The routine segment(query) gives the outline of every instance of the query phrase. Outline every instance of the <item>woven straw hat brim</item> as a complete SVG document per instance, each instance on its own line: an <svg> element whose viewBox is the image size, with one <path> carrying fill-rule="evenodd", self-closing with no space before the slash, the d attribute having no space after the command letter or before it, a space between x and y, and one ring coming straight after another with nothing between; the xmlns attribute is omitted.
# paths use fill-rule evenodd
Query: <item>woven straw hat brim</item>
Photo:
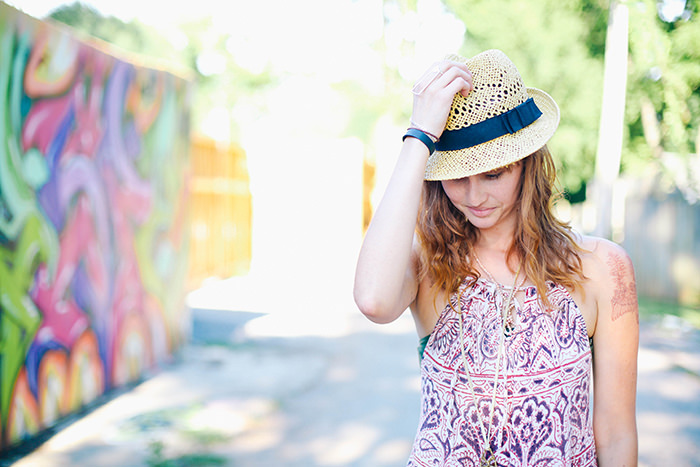
<svg viewBox="0 0 700 467"><path fill-rule="evenodd" d="M551 96L544 91L534 88L526 88L527 94L532 97L542 114L534 123L512 134L507 134L490 141L468 148L449 151L437 151L429 158L425 173L425 180L446 180L463 178L496 169L518 161L530 155L545 145L553 135L558 126L560 118L559 107Z"/></svg>

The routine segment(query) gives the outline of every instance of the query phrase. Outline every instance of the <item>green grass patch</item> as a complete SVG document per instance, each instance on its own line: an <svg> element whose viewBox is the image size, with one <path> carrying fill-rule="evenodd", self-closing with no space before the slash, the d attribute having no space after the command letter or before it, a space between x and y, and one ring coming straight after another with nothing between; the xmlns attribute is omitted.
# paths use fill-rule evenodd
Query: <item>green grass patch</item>
<svg viewBox="0 0 700 467"><path fill-rule="evenodd" d="M150 444L150 454L147 462L149 467L217 467L226 465L230 465L227 458L220 455L208 453L189 453L175 457L167 458L164 455L164 446L162 442L157 441Z"/></svg>
<svg viewBox="0 0 700 467"><path fill-rule="evenodd" d="M189 428L181 430L180 434L184 437L191 441L203 446L208 446L225 442L231 439L231 436L222 432L210 429L194 429Z"/></svg>
<svg viewBox="0 0 700 467"><path fill-rule="evenodd" d="M657 321L669 315L678 317L687 322L697 329L700 329L700 308L671 303L663 302L640 298L639 301L639 307L640 319L643 321Z"/></svg>

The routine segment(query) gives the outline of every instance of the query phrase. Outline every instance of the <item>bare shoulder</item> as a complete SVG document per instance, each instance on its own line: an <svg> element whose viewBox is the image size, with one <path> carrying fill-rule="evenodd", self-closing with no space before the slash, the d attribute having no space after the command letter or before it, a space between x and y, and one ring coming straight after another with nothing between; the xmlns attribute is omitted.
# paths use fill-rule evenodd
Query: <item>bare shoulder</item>
<svg viewBox="0 0 700 467"><path fill-rule="evenodd" d="M610 315L610 319L614 321L629 313L633 313L636 317L638 312L636 284L634 274L634 268L630 257L620 245L605 239L594 237L583 237L581 244L585 251L582 258L584 273L588 279L586 290L594 295L598 304L598 313L603 312Z"/></svg>
<svg viewBox="0 0 700 467"><path fill-rule="evenodd" d="M629 256L622 246L609 240L597 237L589 236L582 236L580 239L580 245L585 251L582 258L586 264L583 266L594 269L590 273L601 272L605 273L608 272L608 266L612 263L627 262L631 263Z"/></svg>

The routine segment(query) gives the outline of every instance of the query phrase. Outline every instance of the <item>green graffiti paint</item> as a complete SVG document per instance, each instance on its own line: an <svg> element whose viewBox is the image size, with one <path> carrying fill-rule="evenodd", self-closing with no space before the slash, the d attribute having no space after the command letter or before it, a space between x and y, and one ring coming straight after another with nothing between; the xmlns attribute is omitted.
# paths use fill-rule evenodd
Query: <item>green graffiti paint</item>
<svg viewBox="0 0 700 467"><path fill-rule="evenodd" d="M38 208L35 190L46 182L49 174L42 154L35 148L22 155L19 139L21 132L21 105L23 72L29 48L29 38L26 33L15 43L15 32L13 27L5 25L0 45L0 183L2 187L3 205L8 214L0 217L0 233L11 242L12 247L0 245L0 282L3 286L0 292L0 359L0 413L2 417L2 426L6 428L9 408L17 375L24 362L28 350L41 323L41 314L29 296L37 267L42 263L48 264L50 275L55 272L59 250L59 241L56 233Z"/></svg>

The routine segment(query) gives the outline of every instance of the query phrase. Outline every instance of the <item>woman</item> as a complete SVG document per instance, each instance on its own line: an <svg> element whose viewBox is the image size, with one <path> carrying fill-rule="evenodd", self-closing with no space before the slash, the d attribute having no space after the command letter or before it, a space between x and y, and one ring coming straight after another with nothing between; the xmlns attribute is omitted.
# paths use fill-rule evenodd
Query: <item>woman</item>
<svg viewBox="0 0 700 467"><path fill-rule="evenodd" d="M421 340L422 414L408 465L549 466L634 466L638 461L635 411L638 314L633 267L623 248L600 238L578 236L552 214L555 168L546 145L559 123L559 109L551 97L542 91L525 87L515 66L501 51L489 50L468 60L456 56L435 65L414 87L413 114L397 164L363 242L357 266L354 293L359 308L371 321L388 324L410 307ZM592 382L594 404L588 399Z"/></svg>

